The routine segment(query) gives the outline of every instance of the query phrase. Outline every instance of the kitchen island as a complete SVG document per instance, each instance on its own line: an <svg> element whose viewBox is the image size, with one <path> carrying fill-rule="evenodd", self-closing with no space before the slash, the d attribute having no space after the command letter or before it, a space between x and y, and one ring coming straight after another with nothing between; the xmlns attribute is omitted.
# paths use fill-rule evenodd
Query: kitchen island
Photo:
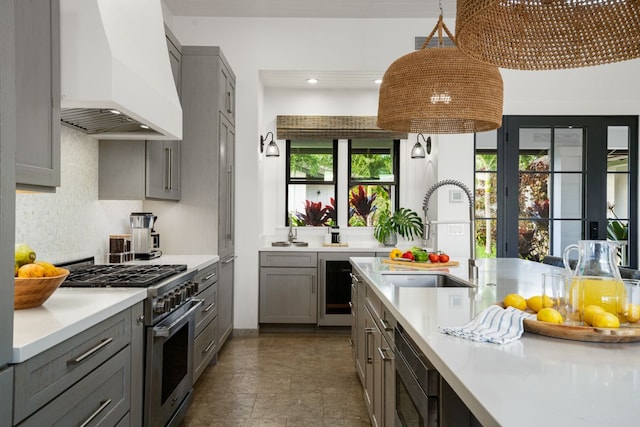
<svg viewBox="0 0 640 427"><path fill-rule="evenodd" d="M517 259L487 259L481 261L478 278L472 288L434 288L396 287L381 273L393 270L401 272L403 268L382 263L382 258L355 258L350 259L355 271L359 274L415 342L419 348L483 426L537 426L541 424L569 426L593 426L638 425L638 398L640 391L640 343L613 344L580 342L546 337L525 332L521 339L505 345L474 342L440 333L438 327L463 325L484 309L501 300L509 293L518 293L526 297L539 293L542 272L551 270L563 271L559 268ZM450 275L468 280L466 260L462 260L459 267L450 268Z"/></svg>

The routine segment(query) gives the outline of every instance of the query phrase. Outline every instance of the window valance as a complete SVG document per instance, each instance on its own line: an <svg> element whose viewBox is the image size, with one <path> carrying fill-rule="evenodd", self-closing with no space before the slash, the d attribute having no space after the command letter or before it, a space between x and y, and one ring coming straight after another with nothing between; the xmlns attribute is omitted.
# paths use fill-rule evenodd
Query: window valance
<svg viewBox="0 0 640 427"><path fill-rule="evenodd" d="M376 126L377 120L377 116L313 116L291 115L277 116L277 139L316 139L320 138L343 139L381 138L396 139L408 139L407 133L385 130L381 129Z"/></svg>

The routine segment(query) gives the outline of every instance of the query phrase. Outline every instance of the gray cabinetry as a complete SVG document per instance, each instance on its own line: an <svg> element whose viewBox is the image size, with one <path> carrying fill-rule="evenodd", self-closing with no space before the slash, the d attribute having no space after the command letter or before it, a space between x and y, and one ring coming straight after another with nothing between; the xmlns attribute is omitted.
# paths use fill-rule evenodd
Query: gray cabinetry
<svg viewBox="0 0 640 427"><path fill-rule="evenodd" d="M218 349L218 339L217 335L218 325L218 264L216 263L200 270L197 274L195 279L198 284L198 293L195 298L203 300L200 310L196 312L195 321L195 339L193 359L194 370L193 381L194 385L209 364L214 358Z"/></svg>
<svg viewBox="0 0 640 427"><path fill-rule="evenodd" d="M137 407L133 408L135 421L141 420L142 371L143 355L141 345L143 331L139 316L142 312L142 302L131 309L127 309L42 353L14 367L15 380L14 393L14 425L40 425L60 423L59 425L79 425L94 415L94 420L102 419L105 425L114 425L128 413L131 407L132 394Z"/></svg>
<svg viewBox="0 0 640 427"><path fill-rule="evenodd" d="M259 323L317 324L317 252L260 252L260 260Z"/></svg>
<svg viewBox="0 0 640 427"><path fill-rule="evenodd" d="M396 321L381 301L369 287L357 274L352 274L352 292L356 292L356 299L352 300L355 317L354 322L356 331L352 331L352 339L354 343L354 362L357 373L363 385L365 402L369 413L372 425L381 427L395 425L395 381L394 338L393 333Z"/></svg>
<svg viewBox="0 0 640 427"><path fill-rule="evenodd" d="M224 63L222 63L218 74L220 91L219 92L219 110L229 121L233 125L235 125L235 76L229 67Z"/></svg>
<svg viewBox="0 0 640 427"><path fill-rule="evenodd" d="M218 253L222 259L234 254L235 200L234 196L235 192L234 166L235 158L235 130L229 121L220 113L219 120L219 149L218 188Z"/></svg>
<svg viewBox="0 0 640 427"><path fill-rule="evenodd" d="M181 153L180 141L167 141L117 140L99 140L99 199L114 200L134 200L155 199L179 200L181 194L180 175Z"/></svg>
<svg viewBox="0 0 640 427"><path fill-rule="evenodd" d="M15 75L16 101L16 183L18 189L46 191L55 191L55 187L60 186L60 72L59 1L29 1L15 0L14 4L15 24L15 55L16 71Z"/></svg>
<svg viewBox="0 0 640 427"><path fill-rule="evenodd" d="M233 302L234 296L233 289L235 261L235 256L220 260L220 275L218 285L218 348L222 348L227 339L231 334L233 330Z"/></svg>
<svg viewBox="0 0 640 427"><path fill-rule="evenodd" d="M146 141L146 190L145 194L146 198L162 199L167 200L180 200L181 191L180 184L180 170L181 166L180 145L180 141Z"/></svg>

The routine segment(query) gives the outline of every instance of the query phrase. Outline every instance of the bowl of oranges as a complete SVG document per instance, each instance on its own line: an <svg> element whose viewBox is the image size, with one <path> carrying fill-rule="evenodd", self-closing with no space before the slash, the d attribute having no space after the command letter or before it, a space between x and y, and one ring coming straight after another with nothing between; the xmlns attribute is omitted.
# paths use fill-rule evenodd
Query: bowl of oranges
<svg viewBox="0 0 640 427"><path fill-rule="evenodd" d="M25 309L41 306L58 288L62 284L69 274L68 270L63 268L57 267L50 263L43 261L37 261L35 252L26 245L20 244L16 246L16 256L14 286L14 310Z"/></svg>

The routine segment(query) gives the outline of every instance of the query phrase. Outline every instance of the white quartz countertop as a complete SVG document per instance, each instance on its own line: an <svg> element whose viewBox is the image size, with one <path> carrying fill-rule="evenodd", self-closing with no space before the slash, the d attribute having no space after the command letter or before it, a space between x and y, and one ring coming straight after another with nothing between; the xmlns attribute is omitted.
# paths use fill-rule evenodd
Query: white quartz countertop
<svg viewBox="0 0 640 427"><path fill-rule="evenodd" d="M60 287L42 306L29 309L14 310L13 357L11 363L20 363L95 325L147 298L147 290L139 288L70 288ZM189 269L196 268L200 269L219 261L218 255L164 255L153 260L135 261L136 264L186 264Z"/></svg>
<svg viewBox="0 0 640 427"><path fill-rule="evenodd" d="M352 263L409 333L421 350L484 426L538 426L542 423L556 426L602 426L637 425L640 415L638 404L640 396L640 343L590 343L546 337L525 332L521 339L505 345L474 342L440 333L437 327L463 325L488 306L502 300L506 294L515 292L527 297L539 293L541 274L550 269L562 269L517 259L500 259L482 260L476 288L420 288L396 287L390 284L389 275L381 275L382 271L401 270L397 267L382 263L380 258L351 258ZM460 267L450 268L450 274L467 280L466 261L462 261Z"/></svg>
<svg viewBox="0 0 640 427"><path fill-rule="evenodd" d="M54 293L42 306L14 311L13 363L20 363L99 323L145 299L147 295L146 289L132 288L66 288L60 287Z"/></svg>

